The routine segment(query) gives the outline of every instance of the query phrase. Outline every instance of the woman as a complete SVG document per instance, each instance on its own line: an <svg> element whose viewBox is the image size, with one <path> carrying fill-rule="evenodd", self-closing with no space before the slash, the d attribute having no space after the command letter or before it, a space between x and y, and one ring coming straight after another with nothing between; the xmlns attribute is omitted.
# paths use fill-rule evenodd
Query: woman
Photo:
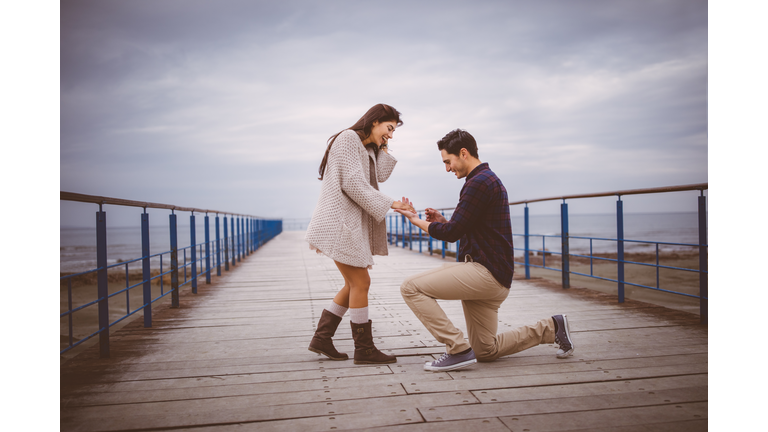
<svg viewBox="0 0 768 432"><path fill-rule="evenodd" d="M332 338L344 314L349 310L355 348L354 364L379 364L396 362L396 358L381 352L374 346L368 314L368 292L370 285L369 270L374 263L372 255L387 255L386 227L384 218L389 209L413 209L410 205L397 201L378 191L378 183L388 179L397 161L388 151L388 143L397 127L402 125L399 112L391 106L380 104L373 107L351 127L331 137L319 170L322 183L319 200L307 230L306 239L312 249L333 259L344 279L344 285L327 308L323 311L316 331L308 350L328 356L331 360L347 360L349 355L336 351Z"/></svg>

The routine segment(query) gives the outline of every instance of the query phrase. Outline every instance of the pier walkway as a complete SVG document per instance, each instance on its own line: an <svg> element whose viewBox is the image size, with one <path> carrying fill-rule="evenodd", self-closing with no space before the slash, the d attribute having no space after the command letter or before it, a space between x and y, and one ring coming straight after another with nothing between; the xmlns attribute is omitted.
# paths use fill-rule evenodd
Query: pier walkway
<svg viewBox="0 0 768 432"><path fill-rule="evenodd" d="M477 364L468 369L444 373L424 372L421 366L444 352L403 302L398 288L406 276L442 265L444 260L391 246L389 257L375 257L369 306L377 347L399 358L391 365L354 365L352 361L332 361L306 350L320 314L344 282L331 260L308 250L302 232L283 232L211 285L200 284L197 295L182 291L180 308L156 307L152 328L144 328L140 318L111 335L111 359L98 359L98 345L61 364L61 431L174 430L207 431L328 431L333 430L420 431L553 431L557 430L614 431L682 431L707 429L708 395L708 332L697 316L629 300L620 306L613 297L582 289L565 290L540 280L514 279L510 295L499 311L499 332L558 313L568 314L576 350L570 359L557 360L554 345L543 345L493 362ZM341 352L354 353L348 316L342 322L334 342ZM440 302L452 320L465 331L460 301Z"/></svg>

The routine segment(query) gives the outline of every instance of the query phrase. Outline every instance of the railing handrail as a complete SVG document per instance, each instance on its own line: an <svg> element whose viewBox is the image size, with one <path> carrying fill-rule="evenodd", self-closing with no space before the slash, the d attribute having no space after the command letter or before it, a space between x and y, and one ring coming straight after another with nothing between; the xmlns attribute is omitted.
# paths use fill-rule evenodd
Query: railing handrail
<svg viewBox="0 0 768 432"><path fill-rule="evenodd" d="M554 197L531 199L512 202L509 203L510 206L537 202L574 199L632 195L669 192L674 192L696 190L708 190L708 183L699 183L697 184L651 188L636 189L605 192L582 194L558 196ZM450 210L454 210L455 207L441 208L434 209L439 211Z"/></svg>
<svg viewBox="0 0 768 432"><path fill-rule="evenodd" d="M208 213L239 216L245 216L257 219L272 220L283 220L279 218L270 218L245 214L221 211L217 210L188 207L183 207L170 204L155 203L91 195L60 191L60 200L72 201L99 204L103 204L127 206L143 208L152 208L193 212L202 213Z"/></svg>

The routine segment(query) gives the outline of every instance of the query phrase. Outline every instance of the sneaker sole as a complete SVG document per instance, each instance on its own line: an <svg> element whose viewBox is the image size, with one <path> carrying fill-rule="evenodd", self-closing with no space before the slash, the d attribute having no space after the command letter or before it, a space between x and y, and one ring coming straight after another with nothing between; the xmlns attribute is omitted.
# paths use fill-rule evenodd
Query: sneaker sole
<svg viewBox="0 0 768 432"><path fill-rule="evenodd" d="M563 314L563 319L565 330L566 336L571 344L571 349L565 352L556 354L556 358L564 359L572 355L575 348L575 346L571 337L569 329L569 324L567 319L567 315Z"/></svg>
<svg viewBox="0 0 768 432"><path fill-rule="evenodd" d="M431 363L425 363L424 370L428 371L439 372L450 371L458 369L469 366L476 363L476 359L472 359L467 361L444 367L435 367L431 366Z"/></svg>
<svg viewBox="0 0 768 432"><path fill-rule="evenodd" d="M340 361L347 360L349 359L348 355L347 357L342 357L336 358L324 352L311 347L309 347L308 350L316 353L324 355L330 359L336 361Z"/></svg>

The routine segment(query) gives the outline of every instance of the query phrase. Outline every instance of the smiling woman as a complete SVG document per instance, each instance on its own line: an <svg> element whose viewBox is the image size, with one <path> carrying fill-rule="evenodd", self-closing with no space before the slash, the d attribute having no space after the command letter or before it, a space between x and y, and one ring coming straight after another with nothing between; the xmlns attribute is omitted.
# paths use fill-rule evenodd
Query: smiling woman
<svg viewBox="0 0 768 432"><path fill-rule="evenodd" d="M368 318L368 291L371 283L368 271L373 266L373 255L388 255L385 216L390 209L413 209L409 204L394 200L379 191L378 184L388 179L397 161L386 149L396 127L402 125L399 112L389 105L379 104L373 107L351 127L332 136L319 169L322 185L320 195L306 235L310 248L333 259L344 279L344 284L331 303L322 313L317 329L308 350L327 356L333 360L347 360L349 355L337 352L331 339L346 311L350 310L352 331L355 344L354 363L359 364L395 363L397 358L381 352L374 346L371 331L371 322Z"/></svg>

